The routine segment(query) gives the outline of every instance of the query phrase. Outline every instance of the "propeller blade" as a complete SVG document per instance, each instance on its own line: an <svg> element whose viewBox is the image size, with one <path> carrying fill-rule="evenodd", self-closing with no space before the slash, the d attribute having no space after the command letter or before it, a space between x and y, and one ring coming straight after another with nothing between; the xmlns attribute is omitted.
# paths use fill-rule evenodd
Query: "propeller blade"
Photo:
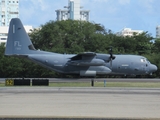
<svg viewBox="0 0 160 120"><path fill-rule="evenodd" d="M116 59L115 58L115 56L113 56L112 51L113 53L112 49L112 45L109 50L110 58L110 67L112 70L112 60Z"/></svg>
<svg viewBox="0 0 160 120"><path fill-rule="evenodd" d="M110 64L110 68L112 71L112 59L111 57Z"/></svg>

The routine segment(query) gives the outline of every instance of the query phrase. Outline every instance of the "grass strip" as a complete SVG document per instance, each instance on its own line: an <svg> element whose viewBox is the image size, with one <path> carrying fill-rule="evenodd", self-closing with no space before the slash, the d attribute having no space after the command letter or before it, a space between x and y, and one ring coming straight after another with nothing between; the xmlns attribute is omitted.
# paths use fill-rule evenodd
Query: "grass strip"
<svg viewBox="0 0 160 120"><path fill-rule="evenodd" d="M160 82L107 82L106 85L106 87L138 87L145 88L143 87L148 88L160 88ZM49 87L91 87L91 83L89 82L51 82L50 84L49 82ZM103 87L105 86L103 82L94 82L94 87ZM0 83L0 87L5 87L5 84L4 83Z"/></svg>
<svg viewBox="0 0 160 120"><path fill-rule="evenodd" d="M160 82L107 82L106 85L106 87L140 87L155 88L160 88ZM82 82L84 83L80 82L74 82L70 83L50 83L49 86L52 87L91 87L91 83L89 82ZM103 82L95 82L94 85L94 87L103 87L105 86Z"/></svg>

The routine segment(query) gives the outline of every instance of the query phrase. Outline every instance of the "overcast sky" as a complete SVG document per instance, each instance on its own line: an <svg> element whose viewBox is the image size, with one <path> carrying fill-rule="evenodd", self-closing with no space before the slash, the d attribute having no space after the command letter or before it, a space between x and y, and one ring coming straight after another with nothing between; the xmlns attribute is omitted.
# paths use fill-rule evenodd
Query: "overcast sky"
<svg viewBox="0 0 160 120"><path fill-rule="evenodd" d="M154 38L156 35L156 26L160 24L160 0L81 0L81 4L84 8L82 9L86 10L90 10L90 14L89 21L94 22L105 26L106 29L110 29L111 30L115 33L121 30L125 27L134 29L135 30L141 30L148 31ZM34 27L39 27L39 26L44 24L50 20L56 20L56 14L55 10L60 9L64 9L63 7L67 5L68 5L68 0L19 0L19 6L20 18L25 25L31 25Z"/></svg>

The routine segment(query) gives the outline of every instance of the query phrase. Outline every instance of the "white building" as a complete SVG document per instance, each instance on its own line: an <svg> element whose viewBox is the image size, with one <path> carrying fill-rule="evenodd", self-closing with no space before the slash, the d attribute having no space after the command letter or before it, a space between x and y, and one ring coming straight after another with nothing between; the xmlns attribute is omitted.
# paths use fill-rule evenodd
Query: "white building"
<svg viewBox="0 0 160 120"><path fill-rule="evenodd" d="M89 10L81 10L83 7L80 6L80 0L68 0L68 6L65 6L63 7L67 9L61 10L62 9L56 10L57 18L58 21L71 19L72 20L80 20L89 21Z"/></svg>
<svg viewBox="0 0 160 120"><path fill-rule="evenodd" d="M0 44L4 43L5 44L7 40L8 32L9 26L0 26ZM24 26L25 29L28 34L29 32L30 34L31 30L33 30L33 27L31 26Z"/></svg>
<svg viewBox="0 0 160 120"><path fill-rule="evenodd" d="M119 36L133 36L135 34L140 34L144 32L143 30L133 30L130 28L126 28L122 29L119 33L118 31L117 34Z"/></svg>
<svg viewBox="0 0 160 120"><path fill-rule="evenodd" d="M160 25L156 27L156 38L160 38Z"/></svg>
<svg viewBox="0 0 160 120"><path fill-rule="evenodd" d="M0 0L0 26L9 26L10 20L13 18L18 18L19 16L19 0Z"/></svg>
<svg viewBox="0 0 160 120"><path fill-rule="evenodd" d="M6 43L7 39L8 33L9 24L12 18L19 18L19 0L0 0L0 44L2 43ZM24 26L27 33L31 32L30 30L34 29L33 28L32 26Z"/></svg>

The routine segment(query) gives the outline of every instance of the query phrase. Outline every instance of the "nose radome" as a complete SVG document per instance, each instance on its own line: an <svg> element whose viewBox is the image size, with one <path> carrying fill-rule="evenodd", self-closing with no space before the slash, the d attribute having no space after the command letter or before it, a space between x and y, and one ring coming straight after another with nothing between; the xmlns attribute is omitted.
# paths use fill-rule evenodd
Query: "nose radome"
<svg viewBox="0 0 160 120"><path fill-rule="evenodd" d="M157 66L153 64L151 64L150 67L150 71L151 73L157 71Z"/></svg>

